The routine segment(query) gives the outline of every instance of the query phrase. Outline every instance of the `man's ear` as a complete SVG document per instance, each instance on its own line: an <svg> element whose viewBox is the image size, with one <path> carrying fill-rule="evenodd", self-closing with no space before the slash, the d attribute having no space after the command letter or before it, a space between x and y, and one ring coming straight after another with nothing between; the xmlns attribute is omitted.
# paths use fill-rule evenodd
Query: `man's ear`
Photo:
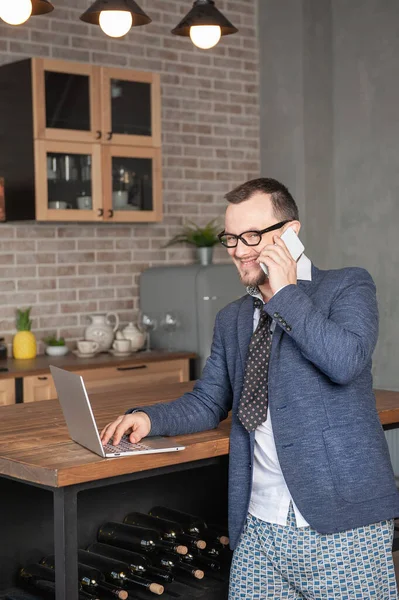
<svg viewBox="0 0 399 600"><path fill-rule="evenodd" d="M284 225L282 233L284 233L288 228L292 228L298 236L301 228L301 224L299 221L295 220L289 222Z"/></svg>

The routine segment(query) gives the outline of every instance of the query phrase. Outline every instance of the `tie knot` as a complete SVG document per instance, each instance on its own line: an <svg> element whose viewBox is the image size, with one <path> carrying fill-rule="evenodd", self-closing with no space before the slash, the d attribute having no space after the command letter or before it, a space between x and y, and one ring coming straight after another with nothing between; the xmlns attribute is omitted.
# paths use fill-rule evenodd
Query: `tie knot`
<svg viewBox="0 0 399 600"><path fill-rule="evenodd" d="M254 308L259 309L263 309L263 302L258 298L254 298Z"/></svg>

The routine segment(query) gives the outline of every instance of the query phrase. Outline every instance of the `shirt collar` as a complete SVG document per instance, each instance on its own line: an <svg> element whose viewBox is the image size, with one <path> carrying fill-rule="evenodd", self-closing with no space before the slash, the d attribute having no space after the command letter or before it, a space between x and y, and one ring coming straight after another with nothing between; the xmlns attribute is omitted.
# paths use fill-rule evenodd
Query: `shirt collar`
<svg viewBox="0 0 399 600"><path fill-rule="evenodd" d="M311 263L310 259L304 254L302 254L297 263L297 280L303 280L310 281L312 280ZM262 299L262 296L257 286L247 286L246 290L249 295Z"/></svg>

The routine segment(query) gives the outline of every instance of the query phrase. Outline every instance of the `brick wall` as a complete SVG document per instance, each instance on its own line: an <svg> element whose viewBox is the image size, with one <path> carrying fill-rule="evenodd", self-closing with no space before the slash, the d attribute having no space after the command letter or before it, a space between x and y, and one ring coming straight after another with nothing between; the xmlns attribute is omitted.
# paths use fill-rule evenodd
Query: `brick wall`
<svg viewBox="0 0 399 600"><path fill-rule="evenodd" d="M191 263L194 258L193 250L182 246L165 249L161 247L177 232L186 218L202 224L215 217L222 219L225 206L223 194L239 183L259 175L259 128L257 14L257 0L217 0L217 5L241 32L223 38L216 48L206 51L197 50L188 39L171 35L170 31L192 6L192 0L140 0L139 5L154 19L150 25L134 29L122 40L108 39L98 27L79 22L79 15L91 4L90 0L54 0L55 10L50 15L32 18L19 28L0 24L0 64L32 56L39 56L159 72L162 86L163 169L164 218L163 223L122 225L98 224L0 224L0 332L10 344L15 328L15 307L32 306L33 328L38 340L53 332L64 336L71 342L82 336L90 313L112 310L118 312L123 323L137 318L139 275L148 266ZM222 248L216 248L215 261L227 260Z"/></svg>

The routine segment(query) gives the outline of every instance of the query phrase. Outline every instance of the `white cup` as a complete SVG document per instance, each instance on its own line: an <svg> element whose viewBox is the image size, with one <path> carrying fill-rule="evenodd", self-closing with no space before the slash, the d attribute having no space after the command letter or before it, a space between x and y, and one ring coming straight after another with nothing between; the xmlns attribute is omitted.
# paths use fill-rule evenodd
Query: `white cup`
<svg viewBox="0 0 399 600"><path fill-rule="evenodd" d="M116 209L122 209L128 205L128 192L126 191L114 191L112 194L113 204L113 208Z"/></svg>
<svg viewBox="0 0 399 600"><path fill-rule="evenodd" d="M91 210L92 208L92 197L90 196L80 196L78 197L77 198L77 204L79 209L84 210Z"/></svg>
<svg viewBox="0 0 399 600"><path fill-rule="evenodd" d="M78 349L81 354L88 354L96 352L99 348L99 343L92 341L82 340L84 341L78 341L77 344Z"/></svg>
<svg viewBox="0 0 399 600"><path fill-rule="evenodd" d="M112 346L115 351L123 353L128 352L132 349L131 348L130 340L118 340L118 339L114 341Z"/></svg>

